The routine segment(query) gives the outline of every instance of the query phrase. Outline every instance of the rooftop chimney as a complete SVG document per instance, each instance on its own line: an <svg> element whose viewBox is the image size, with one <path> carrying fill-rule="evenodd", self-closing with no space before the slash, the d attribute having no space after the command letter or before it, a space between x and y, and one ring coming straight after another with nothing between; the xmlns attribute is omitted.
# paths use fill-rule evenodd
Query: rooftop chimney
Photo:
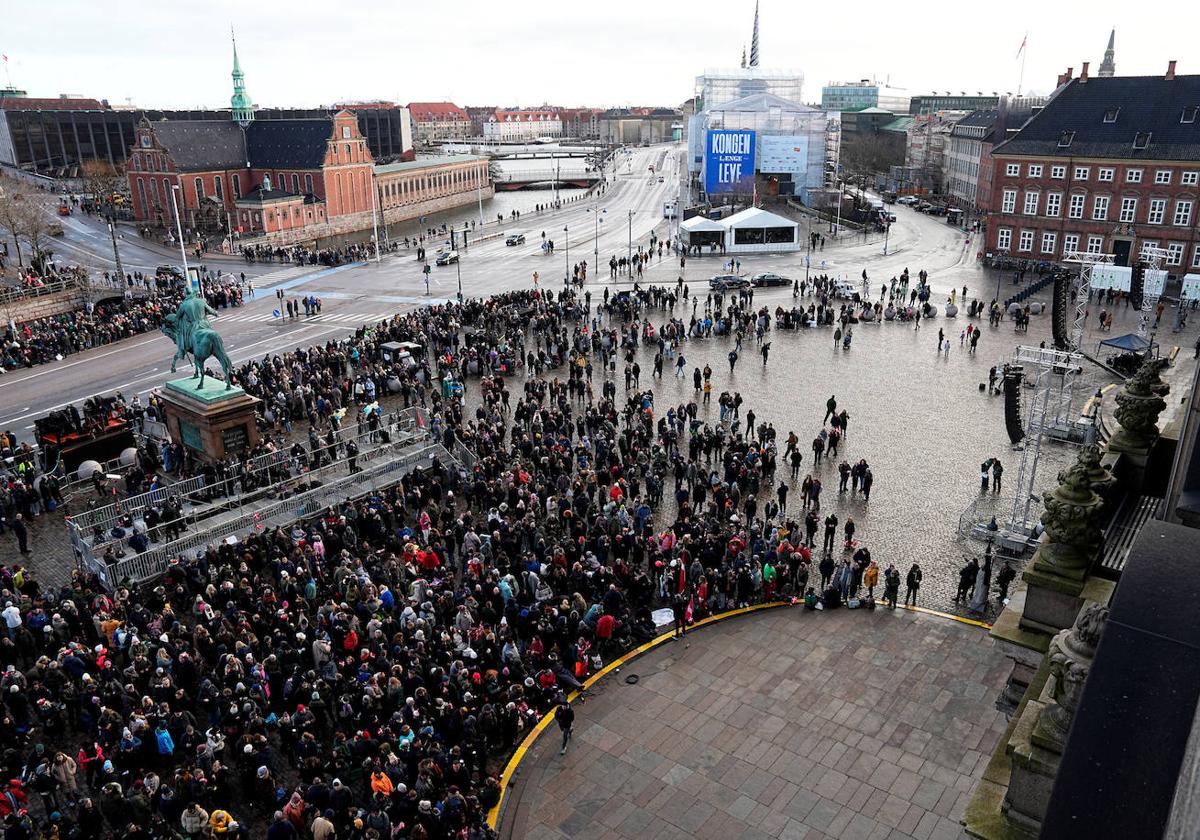
<svg viewBox="0 0 1200 840"><path fill-rule="evenodd" d="M1088 79L1088 74L1089 62L1082 62L1081 74L1079 78L1080 83L1085 83Z"/></svg>
<svg viewBox="0 0 1200 840"><path fill-rule="evenodd" d="M1175 76L1176 66L1176 60L1169 60L1167 72L1165 78L1167 80L1174 80Z"/></svg>

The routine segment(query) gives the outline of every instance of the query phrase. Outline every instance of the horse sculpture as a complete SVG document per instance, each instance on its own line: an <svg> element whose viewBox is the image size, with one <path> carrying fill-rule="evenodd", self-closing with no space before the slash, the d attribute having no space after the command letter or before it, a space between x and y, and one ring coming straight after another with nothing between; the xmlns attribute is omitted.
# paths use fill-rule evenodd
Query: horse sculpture
<svg viewBox="0 0 1200 840"><path fill-rule="evenodd" d="M227 390L232 388L231 374L232 364L224 349L222 338L218 333L210 328L202 327L193 330L190 340L190 346L179 348L177 315L171 313L165 317L159 329L177 344L177 349L171 364L171 372L176 372L176 362L190 352L194 366L193 379L199 377L198 389L202 389L206 373L205 364L208 358L215 357L221 366L223 372Z"/></svg>

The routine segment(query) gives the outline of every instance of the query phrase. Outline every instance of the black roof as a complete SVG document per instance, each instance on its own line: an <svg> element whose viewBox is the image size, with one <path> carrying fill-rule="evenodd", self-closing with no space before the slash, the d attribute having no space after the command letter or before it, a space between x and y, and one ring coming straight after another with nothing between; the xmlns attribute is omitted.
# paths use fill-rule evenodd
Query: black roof
<svg viewBox="0 0 1200 840"><path fill-rule="evenodd" d="M293 199L302 197L297 194L292 193L286 190L273 189L267 190L260 185L254 188L238 199L238 202L263 203L283 199Z"/></svg>
<svg viewBox="0 0 1200 840"><path fill-rule="evenodd" d="M1011 139L995 148L994 154L1160 160L1200 160L1200 121L1182 122L1183 112L1200 107L1200 74L1167 79L1161 76L1089 78L1085 81L1075 79L1068 83ZM1106 115L1115 119L1106 123Z"/></svg>
<svg viewBox="0 0 1200 840"><path fill-rule="evenodd" d="M245 168L247 162L245 137L241 129L236 123L216 120L162 120L152 124L156 138L167 150L179 171L186 172Z"/></svg>
<svg viewBox="0 0 1200 840"><path fill-rule="evenodd" d="M327 150L327 145L333 134L332 120L327 118L317 119L303 119L265 120L252 122L246 129L247 143L252 167L259 168L319 169L323 164Z"/></svg>
<svg viewBox="0 0 1200 840"><path fill-rule="evenodd" d="M186 172L245 168L248 161L252 168L273 169L320 169L324 161L328 143L334 131L331 118L264 120L251 122L244 130L235 122L222 120L163 120L152 123L157 140L168 150L179 171Z"/></svg>

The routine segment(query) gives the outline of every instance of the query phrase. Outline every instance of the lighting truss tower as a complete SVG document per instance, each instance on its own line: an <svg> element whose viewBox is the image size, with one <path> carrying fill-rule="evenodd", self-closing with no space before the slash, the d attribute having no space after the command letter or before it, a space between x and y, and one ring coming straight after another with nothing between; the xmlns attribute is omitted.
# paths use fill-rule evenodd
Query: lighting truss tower
<svg viewBox="0 0 1200 840"><path fill-rule="evenodd" d="M1049 436L1057 436L1055 432L1065 420L1070 421L1070 406L1075 384L1082 369L1083 356L1076 352L1065 352L1047 348L1020 346L1014 354L1014 362L1034 372L1034 394L1028 406L1025 445L1018 473L1013 508L1007 529L1010 543L1027 542L1033 532L1037 519L1031 512L1038 497L1033 492L1043 439Z"/></svg>
<svg viewBox="0 0 1200 840"><path fill-rule="evenodd" d="M1094 267L1100 264L1112 264L1114 255L1074 251L1066 253L1062 262L1070 264L1079 264L1079 275L1074 284L1075 298L1075 310L1070 339L1070 351L1074 353L1081 352L1083 334L1089 303L1092 275Z"/></svg>
<svg viewBox="0 0 1200 840"><path fill-rule="evenodd" d="M1141 312L1151 312L1156 308L1162 293L1166 278L1158 274L1162 262L1167 256L1166 250L1160 247L1152 246L1144 246L1140 253L1140 258L1149 265L1143 291ZM1150 269L1156 272L1155 280L1152 284L1149 274Z"/></svg>

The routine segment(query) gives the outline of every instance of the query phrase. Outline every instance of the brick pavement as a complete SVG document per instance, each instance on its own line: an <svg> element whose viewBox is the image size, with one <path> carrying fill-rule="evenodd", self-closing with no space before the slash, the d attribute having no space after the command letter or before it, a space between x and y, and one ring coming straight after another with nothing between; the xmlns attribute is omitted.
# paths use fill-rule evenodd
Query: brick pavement
<svg viewBox="0 0 1200 840"><path fill-rule="evenodd" d="M690 646L666 644L601 682L588 702L576 705L575 735L567 755L560 758L557 726L552 726L527 754L503 813L500 836L533 840L645 838L719 840L905 838L961 838L959 820L969 794L1007 723L992 704L1007 675L1006 660L982 629L904 610L811 612L798 608L782 608L731 620L690 636ZM641 677L635 686L623 681L630 673Z"/></svg>

